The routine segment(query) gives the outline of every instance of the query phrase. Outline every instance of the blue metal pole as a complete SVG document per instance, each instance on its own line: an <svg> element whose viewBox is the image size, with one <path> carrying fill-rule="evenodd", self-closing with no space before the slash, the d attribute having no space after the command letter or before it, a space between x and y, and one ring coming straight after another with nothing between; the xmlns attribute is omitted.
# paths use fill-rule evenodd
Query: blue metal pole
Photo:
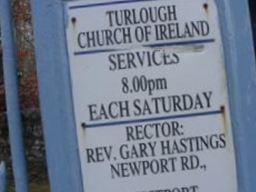
<svg viewBox="0 0 256 192"><path fill-rule="evenodd" d="M0 0L1 28L2 32L3 54L3 59L4 77L6 96L7 111L8 119L9 131L11 148L12 162L15 182L15 186L16 192L28 192L28 186L26 170L26 166L24 149L23 145L22 128L18 94L16 60L16 53L14 43L13 35L13 31L11 11L11 0Z"/></svg>
<svg viewBox="0 0 256 192"><path fill-rule="evenodd" d="M6 192L6 169L5 164L6 163L2 162L0 164L0 192Z"/></svg>

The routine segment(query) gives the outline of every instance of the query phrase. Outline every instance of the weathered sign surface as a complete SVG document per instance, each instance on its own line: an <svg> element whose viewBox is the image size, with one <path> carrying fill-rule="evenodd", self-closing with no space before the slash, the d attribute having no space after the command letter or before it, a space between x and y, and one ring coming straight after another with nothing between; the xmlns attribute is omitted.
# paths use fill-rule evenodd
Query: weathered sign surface
<svg viewBox="0 0 256 192"><path fill-rule="evenodd" d="M176 192L235 192L237 188L235 163L224 60L216 5L213 0L199 0L195 1L177 0L165 0L87 1L67 2L68 18L67 35L74 105L84 190L88 192L116 191L139 192L151 192L155 191Z"/></svg>

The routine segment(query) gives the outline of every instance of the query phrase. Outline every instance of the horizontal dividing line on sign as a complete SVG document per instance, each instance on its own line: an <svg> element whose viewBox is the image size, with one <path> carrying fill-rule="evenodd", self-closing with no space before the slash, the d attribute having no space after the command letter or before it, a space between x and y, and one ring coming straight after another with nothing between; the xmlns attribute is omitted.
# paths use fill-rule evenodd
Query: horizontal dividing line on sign
<svg viewBox="0 0 256 192"><path fill-rule="evenodd" d="M78 5L70 6L69 8L70 10L75 9L88 8L97 7L104 6L108 6L121 4L136 3L143 2L154 1L158 1L156 0L126 0L122 1L106 2L98 3L86 4L82 5Z"/></svg>
<svg viewBox="0 0 256 192"><path fill-rule="evenodd" d="M224 112L221 110L216 110L214 111L202 112L198 113L182 114L179 115L165 116L153 118L138 119L134 120L120 121L104 123L86 124L84 128L94 128L105 127L121 125L125 125L141 123L157 121L163 120L178 119L183 118L187 118L203 116L207 116L221 114Z"/></svg>
<svg viewBox="0 0 256 192"><path fill-rule="evenodd" d="M144 45L144 47L156 48L159 47L174 46L188 45L195 44L210 43L216 42L215 41L215 39L204 39L202 40L183 41L175 42L164 43L160 43L154 44Z"/></svg>
<svg viewBox="0 0 256 192"><path fill-rule="evenodd" d="M77 56L80 55L86 55L99 53L112 52L118 51L121 50L126 50L124 49L118 49L120 50L116 49L97 49L99 50L94 50L84 51L76 52L73 54Z"/></svg>
<svg viewBox="0 0 256 192"><path fill-rule="evenodd" d="M162 43L150 44L142 45L142 47L149 48L158 48L170 46L179 46L188 45L199 44L214 43L215 41L216 40L212 38L210 39L195 40L183 41L170 42ZM86 55L100 53L112 52L121 51L126 51L130 49L95 49L97 50L80 51L74 52L74 55L77 56L82 55Z"/></svg>

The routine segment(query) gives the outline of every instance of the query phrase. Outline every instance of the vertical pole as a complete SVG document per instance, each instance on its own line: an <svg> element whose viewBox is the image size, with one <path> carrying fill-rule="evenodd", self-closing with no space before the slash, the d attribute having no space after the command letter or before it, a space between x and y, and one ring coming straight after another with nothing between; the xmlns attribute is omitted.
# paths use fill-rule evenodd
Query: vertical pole
<svg viewBox="0 0 256 192"><path fill-rule="evenodd" d="M6 170L5 163L1 162L0 165L0 192L6 192Z"/></svg>
<svg viewBox="0 0 256 192"><path fill-rule="evenodd" d="M3 53L3 57L4 79L5 83L6 99L8 120L10 140L13 170L15 182L15 186L16 192L28 192L28 186L26 170L25 154L24 152L23 141L21 120L18 94L16 61L17 61L15 48L14 44L13 33L12 27L13 28L11 16L11 0L0 0L1 26L2 33Z"/></svg>
<svg viewBox="0 0 256 192"><path fill-rule="evenodd" d="M81 169L81 166L79 157L76 130L73 107L71 87L66 40L65 32L66 30L66 21L65 4L63 0L31 0L33 26L35 38L35 46L39 87L41 111L46 149L48 172L52 192L83 192Z"/></svg>

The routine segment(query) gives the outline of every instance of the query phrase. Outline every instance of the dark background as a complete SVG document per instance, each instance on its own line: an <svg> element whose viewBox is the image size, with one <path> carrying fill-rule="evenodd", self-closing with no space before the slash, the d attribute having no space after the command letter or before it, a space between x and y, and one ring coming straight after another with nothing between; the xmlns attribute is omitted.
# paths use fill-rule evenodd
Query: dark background
<svg viewBox="0 0 256 192"><path fill-rule="evenodd" d="M251 15L252 25L253 30L254 42L254 46L256 49L256 0L249 0L250 8Z"/></svg>

